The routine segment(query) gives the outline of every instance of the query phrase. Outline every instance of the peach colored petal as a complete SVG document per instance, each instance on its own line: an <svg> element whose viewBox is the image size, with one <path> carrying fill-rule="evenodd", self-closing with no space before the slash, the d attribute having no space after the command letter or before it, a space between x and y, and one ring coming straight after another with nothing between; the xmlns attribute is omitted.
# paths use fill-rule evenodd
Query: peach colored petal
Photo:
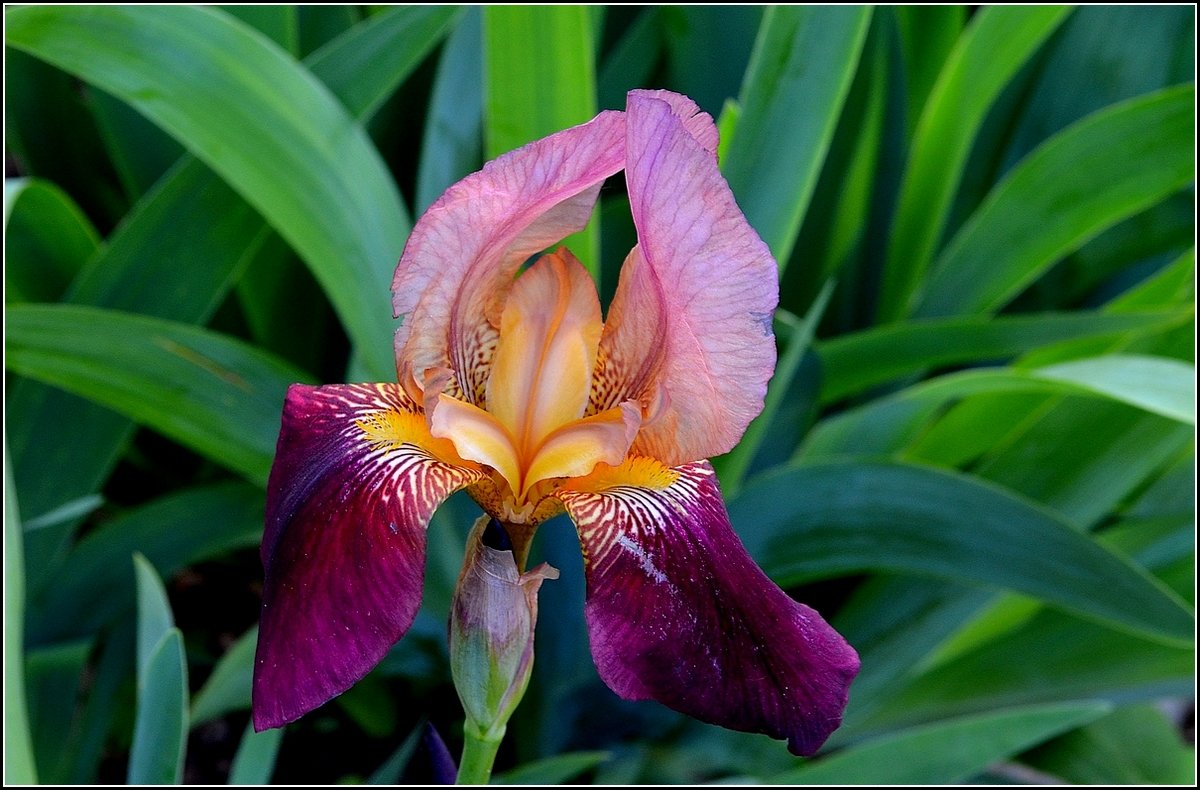
<svg viewBox="0 0 1200 790"><path fill-rule="evenodd" d="M521 456L528 456L548 434L564 424L579 419L584 413L602 325L599 302L593 280L566 248L543 257L518 278L503 311L499 340L487 389L486 409L511 430Z"/></svg>
<svg viewBox="0 0 1200 790"><path fill-rule="evenodd" d="M639 243L625 263L602 336L591 410L598 411L628 399L639 400L647 417L632 449L673 466L726 452L736 444L751 419L759 413L776 358L771 318L778 301L777 267L768 249L746 221L718 169L698 116L684 117L692 105L679 101L669 103L646 92L631 92L627 108L627 184Z"/></svg>
<svg viewBox="0 0 1200 790"><path fill-rule="evenodd" d="M563 426L546 437L529 464L523 485L522 496L534 484L545 479L561 477L577 477L588 475L600 462L612 466L620 464L625 457L641 423L639 409L631 402L595 415Z"/></svg>
<svg viewBox="0 0 1200 790"><path fill-rule="evenodd" d="M466 459L491 466L505 479L513 490L519 490L521 475L521 465L510 433L494 416L474 405L443 394L438 396L435 402L425 404L428 409L432 405L428 416L432 436L451 441L459 455Z"/></svg>
<svg viewBox="0 0 1200 790"><path fill-rule="evenodd" d="M448 391L472 403L482 403L503 307L518 267L530 256L586 226L603 180L619 171L624 163L624 131L623 112L603 112L590 122L546 137L489 162L482 170L453 185L417 222L397 267L393 283L394 313L407 316L395 339L399 380L422 384L427 370L440 367L455 370L458 386Z"/></svg>

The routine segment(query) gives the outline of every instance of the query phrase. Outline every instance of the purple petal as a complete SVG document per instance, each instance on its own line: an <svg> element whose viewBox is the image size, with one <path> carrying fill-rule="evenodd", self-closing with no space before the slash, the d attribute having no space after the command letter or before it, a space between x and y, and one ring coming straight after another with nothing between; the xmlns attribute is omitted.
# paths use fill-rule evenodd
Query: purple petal
<svg viewBox="0 0 1200 790"><path fill-rule="evenodd" d="M431 438L422 416L397 384L293 386L288 391L275 461L268 484L266 522L262 547L265 581L253 690L253 713L256 730L280 726L328 701L368 673L410 626L419 606L424 572L425 530L431 513L447 495L479 478L480 472L456 458L449 443Z"/></svg>
<svg viewBox="0 0 1200 790"><path fill-rule="evenodd" d="M647 458L635 458L620 466L572 482L559 494L577 525L585 555L587 578L586 614L593 656L602 679L618 694L626 699L653 699L693 717L730 728L786 738L791 752L806 755L814 753L840 724L850 685L860 666L856 652L815 611L792 600L756 566L731 528L712 468L706 461L668 469Z"/></svg>

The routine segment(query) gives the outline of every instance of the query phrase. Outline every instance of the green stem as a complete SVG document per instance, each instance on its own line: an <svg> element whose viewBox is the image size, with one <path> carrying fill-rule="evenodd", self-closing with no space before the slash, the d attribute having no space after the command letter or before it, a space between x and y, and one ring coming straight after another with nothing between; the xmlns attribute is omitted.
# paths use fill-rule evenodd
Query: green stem
<svg viewBox="0 0 1200 790"><path fill-rule="evenodd" d="M464 745L456 782L458 784L475 784L486 785L489 781L496 755L503 737L506 727L501 726L498 732L480 733L469 719L464 724Z"/></svg>

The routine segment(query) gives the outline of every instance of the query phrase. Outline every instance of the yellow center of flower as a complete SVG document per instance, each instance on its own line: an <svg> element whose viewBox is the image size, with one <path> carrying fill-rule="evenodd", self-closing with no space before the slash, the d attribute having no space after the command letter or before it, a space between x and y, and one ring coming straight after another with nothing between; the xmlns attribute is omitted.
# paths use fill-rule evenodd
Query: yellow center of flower
<svg viewBox="0 0 1200 790"><path fill-rule="evenodd" d="M433 407L430 420L432 435L451 440L460 456L490 466L506 482L513 512L519 518L531 489L541 481L587 475L600 463L619 465L626 455L640 421L637 408L619 406L584 418L602 326L599 302L593 282L580 263L565 249L544 256L517 279L502 313L499 338L486 391L485 410L442 393Z"/></svg>

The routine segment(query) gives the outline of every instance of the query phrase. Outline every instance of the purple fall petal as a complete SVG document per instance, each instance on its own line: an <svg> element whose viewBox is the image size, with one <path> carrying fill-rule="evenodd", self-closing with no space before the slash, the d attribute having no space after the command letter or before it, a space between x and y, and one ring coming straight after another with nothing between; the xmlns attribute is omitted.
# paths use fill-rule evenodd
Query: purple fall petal
<svg viewBox="0 0 1200 790"><path fill-rule="evenodd" d="M559 494L577 525L586 560L587 584L586 615L593 656L602 679L616 692L627 699L653 699L693 717L730 728L785 738L792 753L812 755L840 723L850 684L860 667L856 652L815 611L792 600L757 567L730 526L712 468L706 461L673 468L678 477L666 486L661 472L653 486L635 487L651 477L634 475L623 484L617 474L585 490L565 490Z"/></svg>
<svg viewBox="0 0 1200 790"><path fill-rule="evenodd" d="M425 553L425 528L432 512L447 495L479 478L479 472L434 457L445 448L429 436L427 427L397 384L293 386L288 391L275 463L269 481L262 555L265 571L262 614L253 684L253 714L256 730L283 725L329 700L368 673L412 623L420 603Z"/></svg>

